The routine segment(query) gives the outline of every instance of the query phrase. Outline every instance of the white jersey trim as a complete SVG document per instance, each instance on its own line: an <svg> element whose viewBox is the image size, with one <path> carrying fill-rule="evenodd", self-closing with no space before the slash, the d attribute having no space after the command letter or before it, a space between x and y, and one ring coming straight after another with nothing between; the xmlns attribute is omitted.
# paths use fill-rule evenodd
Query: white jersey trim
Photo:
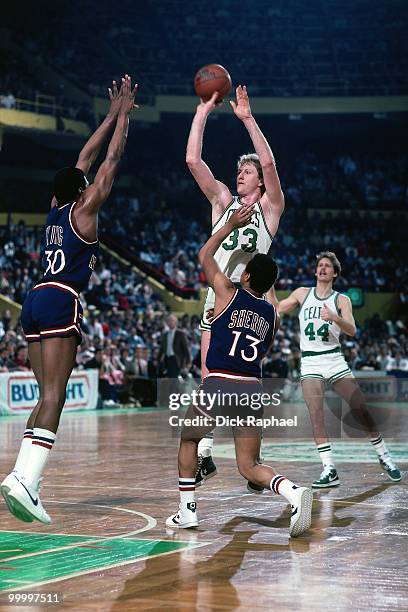
<svg viewBox="0 0 408 612"><path fill-rule="evenodd" d="M77 202L74 202L71 207L69 214L69 222L72 230L78 239L82 241L84 243L88 245L90 245L98 243L98 238L94 241L87 241L79 235L77 231L75 229L72 222L72 212Z"/></svg>
<svg viewBox="0 0 408 612"><path fill-rule="evenodd" d="M230 300L220 313L215 317L212 319L211 324L219 318L220 318L232 303L235 299L238 293L238 289L236 289L234 294L231 298Z"/></svg>
<svg viewBox="0 0 408 612"><path fill-rule="evenodd" d="M71 287L70 286L60 282L54 281L50 281L48 282L40 283L34 286L32 290L37 289L43 287L52 286L50 287L55 287L66 290L73 294L76 298L79 298L79 295L77 291L76 291Z"/></svg>

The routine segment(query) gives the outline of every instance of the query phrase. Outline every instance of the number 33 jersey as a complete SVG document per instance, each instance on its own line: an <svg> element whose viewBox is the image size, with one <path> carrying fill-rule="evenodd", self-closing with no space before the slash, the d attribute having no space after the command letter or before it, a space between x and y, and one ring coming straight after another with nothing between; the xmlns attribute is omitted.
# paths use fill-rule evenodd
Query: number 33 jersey
<svg viewBox="0 0 408 612"><path fill-rule="evenodd" d="M257 298L245 289L237 289L228 305L213 319L211 327L211 338L206 360L206 364L210 374L219 374L232 377L240 376L261 378L261 364L262 360L270 348L276 331L276 312L275 307L262 298Z"/></svg>
<svg viewBox="0 0 408 612"><path fill-rule="evenodd" d="M337 302L340 293L333 291L327 298L319 298L316 293L316 288L312 287L308 292L299 312L300 336L300 346L302 353L313 354L322 353L326 353L340 347L340 343L339 339L341 331L339 326L335 323L331 321L325 321L321 318L321 314L324 304L331 310L340 314Z"/></svg>
<svg viewBox="0 0 408 612"><path fill-rule="evenodd" d="M60 207L54 206L48 214L44 230L44 234L41 252L43 275L43 282L56 281L66 283L79 292L86 287L96 263L99 244L98 240L91 242L84 240L74 228L72 216L76 202L71 202Z"/></svg>
<svg viewBox="0 0 408 612"><path fill-rule="evenodd" d="M253 215L250 222L247 226L240 228L236 228L224 241L216 252L214 257L223 273L235 283L240 282L241 275L247 264L256 253L268 254L273 238L268 229L265 220L263 211L260 202L256 202ZM229 219L234 212L242 206L238 196L234 196L231 202L213 227L212 234L219 230Z"/></svg>

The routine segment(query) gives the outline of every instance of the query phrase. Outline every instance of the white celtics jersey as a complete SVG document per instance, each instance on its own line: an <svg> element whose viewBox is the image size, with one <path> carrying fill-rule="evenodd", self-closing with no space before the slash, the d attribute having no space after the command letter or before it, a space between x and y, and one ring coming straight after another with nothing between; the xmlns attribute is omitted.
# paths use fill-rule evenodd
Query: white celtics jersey
<svg viewBox="0 0 408 612"><path fill-rule="evenodd" d="M273 238L267 227L260 202L258 201L255 206L251 221L248 225L241 228L236 228L223 242L215 254L215 258L222 272L234 282L239 282L241 275L247 264L256 253L267 254L270 248ZM234 196L231 202L213 227L212 234L226 224L230 217L241 205L240 200L238 196Z"/></svg>
<svg viewBox="0 0 408 612"><path fill-rule="evenodd" d="M325 303L330 310L339 313L339 309L337 303L339 293L333 290L331 295L325 298L319 298L316 294L316 288L312 287L308 292L299 312L300 336L300 345L302 356L306 356L303 353L321 353L332 352L340 347L339 337L341 332L340 328L335 322L325 321L319 317Z"/></svg>

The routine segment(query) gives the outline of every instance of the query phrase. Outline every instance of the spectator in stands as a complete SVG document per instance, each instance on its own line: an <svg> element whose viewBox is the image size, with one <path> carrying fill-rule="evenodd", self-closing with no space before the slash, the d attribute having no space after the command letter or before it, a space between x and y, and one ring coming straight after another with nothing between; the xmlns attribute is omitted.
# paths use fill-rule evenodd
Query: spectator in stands
<svg viewBox="0 0 408 612"><path fill-rule="evenodd" d="M181 330L177 329L178 319L174 314L170 314L167 319L167 323L168 329L162 335L160 348L158 358L159 362L163 359L167 378L177 378L181 373L185 373L191 368L191 358L190 351L185 333Z"/></svg>

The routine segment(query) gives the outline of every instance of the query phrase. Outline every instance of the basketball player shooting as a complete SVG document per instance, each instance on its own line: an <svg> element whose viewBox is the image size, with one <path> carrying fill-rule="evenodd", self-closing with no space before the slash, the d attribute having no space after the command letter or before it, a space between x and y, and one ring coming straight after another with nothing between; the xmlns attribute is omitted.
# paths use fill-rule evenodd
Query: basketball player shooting
<svg viewBox="0 0 408 612"><path fill-rule="evenodd" d="M240 417L239 425L232 421L237 465L241 475L261 488L270 490L285 497L291 505L290 536L296 537L308 529L311 523L312 489L298 486L268 466L258 463L260 436L259 426L251 425L255 408L257 419L262 417L262 408L255 406L254 400L262 395L261 372L261 362L271 346L279 321L275 307L262 297L273 285L277 276L277 264L265 254L254 254L241 273L240 282L242 288L237 289L233 282L222 272L215 258L215 254L220 245L235 229L247 226L255 209L254 205L242 205L230 218L204 245L199 256L208 282L215 292L215 303L211 337L206 364L209 372L201 386L201 396L189 410L185 419L193 419L196 415L202 419L198 425L189 426L187 421L182 429L178 459L180 503L179 511L166 520L167 527L188 528L198 526L197 509L195 499L195 477L197 465L197 446L199 441L213 425L219 416L233 418ZM217 399L211 405L210 396ZM233 403L226 399L236 397ZM242 403L244 396L250 400Z"/></svg>
<svg viewBox="0 0 408 612"><path fill-rule="evenodd" d="M186 162L198 185L212 206L212 221L213 233L226 224L231 215L243 204L254 204L254 212L250 223L245 228L235 228L220 245L214 256L222 272L235 283L239 284L241 274L249 260L257 253L267 254L279 225L280 218L284 210L284 199L273 154L267 141L252 114L246 86L237 86L236 91L236 101L229 101L236 116L242 121L252 141L256 153L243 155L239 158L237 166L236 189L237 195L233 195L227 186L216 179L208 166L202 159L203 134L208 116L216 108L218 92L214 92L209 101L199 103L192 124L187 145ZM207 375L206 358L210 340L211 326L209 316L214 308L215 296L213 289L209 287L200 326L202 331L201 346L201 363L202 379ZM197 487L206 479L216 474L216 469L211 456L213 440L210 433L199 445L199 468L197 474Z"/></svg>
<svg viewBox="0 0 408 612"><path fill-rule="evenodd" d="M55 440L61 414L65 401L67 383L74 366L78 345L81 341L81 327L82 311L78 294L86 287L96 263L98 250L98 212L110 193L126 143L130 113L135 106L134 102L137 85L132 89L130 76L125 75L118 90L115 80L109 94L111 103L107 116L85 145L80 153L75 167L62 168L54 177L54 195L46 222L42 247L43 280L29 292L22 309L21 322L29 348L29 359L40 389L40 398L28 420L14 470L2 482L1 491L11 513L22 521L31 522L36 519L45 524L52 522L39 497L39 486L42 474ZM97 157L104 142L113 131L106 157L96 174L94 182L90 185L86 176Z"/></svg>

